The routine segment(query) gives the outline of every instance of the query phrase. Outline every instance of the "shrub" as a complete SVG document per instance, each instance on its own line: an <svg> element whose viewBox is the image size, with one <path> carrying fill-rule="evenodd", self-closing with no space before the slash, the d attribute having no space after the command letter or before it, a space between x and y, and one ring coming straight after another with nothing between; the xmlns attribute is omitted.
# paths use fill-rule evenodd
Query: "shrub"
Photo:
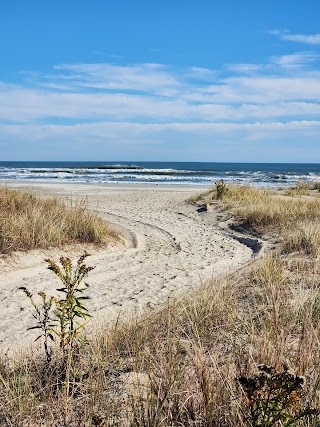
<svg viewBox="0 0 320 427"><path fill-rule="evenodd" d="M303 419L319 413L316 409L303 405L303 387L304 379L289 372L288 367L284 365L282 372L277 372L274 368L264 365L259 366L260 373L253 377L249 378L242 376L237 379L240 384L247 399L244 405L244 409L247 414L248 425L252 427L262 426L265 427L271 427L277 425L281 421L283 426L291 426L298 425L299 421Z"/></svg>

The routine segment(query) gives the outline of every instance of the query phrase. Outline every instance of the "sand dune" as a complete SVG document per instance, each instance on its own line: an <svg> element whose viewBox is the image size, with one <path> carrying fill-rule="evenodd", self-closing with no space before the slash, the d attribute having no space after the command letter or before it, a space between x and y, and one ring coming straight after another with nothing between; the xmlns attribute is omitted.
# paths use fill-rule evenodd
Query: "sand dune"
<svg viewBox="0 0 320 427"><path fill-rule="evenodd" d="M91 256L86 263L95 267L88 278L90 298L88 305L95 319L110 319L118 315L119 311L126 313L140 310L145 307L153 309L165 301L172 294L178 295L186 292L214 276L226 273L242 266L252 258L254 252L245 244L241 243L230 235L229 231L219 227L215 212L201 213L185 202L189 196L199 190L182 187L147 186L143 187L83 185L32 184L32 188L36 193L58 195L74 202L80 197L87 197L88 206L110 222L122 233L121 241L110 245L106 248L97 250L89 249ZM33 293L44 291L51 295L59 283L51 272L47 270L44 260L49 256L57 260L60 254L67 253L75 258L83 252L82 246L66 250L34 251L0 259L0 333L1 347L5 351L25 344L33 339L31 332L26 332L27 327L33 325L32 310L29 303L19 287L24 285ZM20 184L15 186L25 188L31 185Z"/></svg>

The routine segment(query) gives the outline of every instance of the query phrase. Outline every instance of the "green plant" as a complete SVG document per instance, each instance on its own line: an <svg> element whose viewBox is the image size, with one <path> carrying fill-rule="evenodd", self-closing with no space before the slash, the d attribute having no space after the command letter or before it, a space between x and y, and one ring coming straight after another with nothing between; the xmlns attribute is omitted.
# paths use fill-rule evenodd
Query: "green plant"
<svg viewBox="0 0 320 427"><path fill-rule="evenodd" d="M82 294L87 289L88 284L81 285L83 280L93 268L86 265L84 262L89 255L86 251L78 260L74 269L71 259L67 257L60 257L61 269L57 263L50 259L45 260L48 264L48 269L54 272L63 283L63 287L57 289L57 291L63 293L64 297L60 299L51 296L48 300L45 292L38 292L42 299L42 305L36 304L30 291L24 287L20 287L28 297L35 310L33 317L37 320L37 324L27 329L40 329L42 332L36 339L44 338L44 345L47 361L50 362L51 358L51 353L48 346L49 339L54 340L53 334L58 335L60 342L60 347L64 352L68 347L73 348L74 341L85 324L86 319L92 317L84 305L83 301L91 297Z"/></svg>
<svg viewBox="0 0 320 427"><path fill-rule="evenodd" d="M74 269L70 258L66 257L60 257L60 262L62 269L52 259L45 259L48 264L48 269L54 272L65 286L56 290L62 293L66 296L56 301L56 307L54 312L58 320L60 328L56 333L59 337L60 341L60 346L64 351L68 345L72 347L75 338L78 334L80 330L84 327L85 323L78 320L79 319L85 320L91 316L88 312L87 308L83 305L83 301L91 298L82 294L87 288L89 284L84 284L84 287L80 287L83 280L93 268L88 266L84 263L85 258L90 255L85 252L78 260Z"/></svg>
<svg viewBox="0 0 320 427"><path fill-rule="evenodd" d="M218 200L222 200L224 196L225 196L228 191L227 185L223 179L219 179L221 180L216 180L215 182L216 196Z"/></svg>
<svg viewBox="0 0 320 427"><path fill-rule="evenodd" d="M260 373L253 377L249 378L242 376L237 379L241 386L246 397L246 401L244 407L247 417L248 425L252 427L262 426L265 427L271 427L277 425L280 421L284 427L299 425L299 421L310 416L320 414L317 410L309 406L305 406L302 401L303 395L303 387L304 379L297 375L292 374L288 371L288 367L284 365L282 372L277 372L274 368L264 365L259 366Z"/></svg>
<svg viewBox="0 0 320 427"><path fill-rule="evenodd" d="M35 341L39 340L40 338L44 338L44 346L46 357L47 363L50 364L52 354L50 350L48 344L50 338L54 342L53 332L53 328L55 327L55 320L51 316L51 312L55 299L52 295L48 300L47 296L44 292L40 292L37 294L41 297L42 301L41 305L36 304L31 293L24 287L20 287L29 299L35 311L33 315L37 322L34 326L28 328L27 330L40 329L41 333L36 339Z"/></svg>

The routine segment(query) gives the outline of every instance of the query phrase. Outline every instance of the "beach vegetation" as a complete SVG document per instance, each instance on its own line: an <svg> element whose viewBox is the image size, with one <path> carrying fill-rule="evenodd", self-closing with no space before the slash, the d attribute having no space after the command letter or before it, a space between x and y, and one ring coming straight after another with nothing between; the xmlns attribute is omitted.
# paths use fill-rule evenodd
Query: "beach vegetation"
<svg viewBox="0 0 320 427"><path fill-rule="evenodd" d="M283 250L284 238L294 226L318 222L317 199L305 200L299 196L296 201L285 195L247 187L228 186L229 190L221 202L234 214L236 222L249 226L264 237L272 235L281 243L263 257L256 257L254 261L240 270L198 285L196 289L179 297L172 296L155 310L147 309L139 316L133 313L106 322L95 329L81 328L76 336L77 346L69 347L67 359L58 342L52 342L52 358L44 376L44 368L47 364L42 351L26 352L15 357L3 355L0 360L0 425L67 426L175 427L180 426L224 427L289 426L319 427L320 389L320 305L319 294L320 272L319 263L305 251ZM49 263L54 273L66 278L66 270ZM66 268L73 271L72 284L78 264L70 268L68 260ZM67 285L63 284L64 295L67 296ZM247 205L254 202L255 206L251 208ZM283 201L286 209L279 207ZM44 328L38 329L43 336Z"/></svg>
<svg viewBox="0 0 320 427"><path fill-rule="evenodd" d="M225 181L222 179L215 181L215 194L214 194L216 199L221 200L224 198L228 191L227 185Z"/></svg>
<svg viewBox="0 0 320 427"><path fill-rule="evenodd" d="M281 424L285 426L294 426L301 425L300 421L314 415L320 413L316 409L302 403L304 378L298 375L291 373L285 364L282 370L278 372L272 367L264 365L259 365L259 374L249 378L241 376L238 379L246 398L244 405L247 410L247 414L248 425L255 427L261 426L270 427Z"/></svg>
<svg viewBox="0 0 320 427"><path fill-rule="evenodd" d="M283 247L283 252L293 252L302 253L317 258L319 254L320 248L320 226L319 222L314 223L310 222L311 223L303 223L289 231L284 238Z"/></svg>
<svg viewBox="0 0 320 427"><path fill-rule="evenodd" d="M53 306L54 304L55 298L52 296L48 298L45 292L40 292L37 294L41 297L41 301L40 305L35 302L33 294L25 287L18 288L23 291L29 299L34 309L33 317L36 321L35 325L28 328L30 330L38 329L40 334L35 340L36 342L43 337L45 354L47 363L49 364L51 360L51 355L52 355L49 343L50 340L54 341L53 332L55 326L55 320L52 315Z"/></svg>
<svg viewBox="0 0 320 427"><path fill-rule="evenodd" d="M187 203L194 204L198 204L196 203L202 200L212 193L212 191L211 189L204 192L198 193L197 193L191 196L187 199Z"/></svg>
<svg viewBox="0 0 320 427"><path fill-rule="evenodd" d="M317 426L319 421L317 409L320 405L320 366L319 343L320 325L318 287L320 270L312 268L309 258L293 260L277 255L270 255L265 259L260 259L247 270L218 279L181 298L171 298L154 312L146 311L141 317L119 318L89 333L84 328L77 338L79 344L67 352L68 357L56 347L48 370L43 367L48 365L37 352L10 359L2 356L0 376L1 392L0 396L1 410L0 420L7 420L13 425L22 425L28 422L33 426L49 425L85 426L89 425L144 426L176 426L181 425L226 426ZM256 372L259 365L272 366L270 373L262 371ZM291 367L290 372L283 368L284 363Z"/></svg>
<svg viewBox="0 0 320 427"><path fill-rule="evenodd" d="M73 207L69 207L61 200L57 198L41 198L30 192L25 192L4 188L0 188L0 253L9 254L15 251L22 251L39 248L61 247L67 244L76 243L93 243L99 245L104 245L112 238L116 238L116 233L110 229L106 221L89 211L85 199L79 201Z"/></svg>
<svg viewBox="0 0 320 427"><path fill-rule="evenodd" d="M51 362L51 352L48 345L49 339L55 341L54 336L59 337L59 346L65 352L74 346L77 337L86 324L86 319L92 317L83 303L91 297L84 294L89 285L82 282L88 274L93 268L83 262L90 255L86 252L80 256L75 267L74 267L70 258L61 256L60 259L61 268L57 263L51 259L47 259L48 267L59 279L62 283L62 287L55 289L63 295L60 299L53 296L49 297L43 292L39 292L42 301L41 305L35 303L33 296L27 288L19 287L28 297L34 309L33 317L36 319L36 324L27 330L39 329L41 332L36 341L42 337L44 340L44 347L47 363Z"/></svg>
<svg viewBox="0 0 320 427"><path fill-rule="evenodd" d="M289 196L301 196L310 194L310 192L313 188L314 190L314 185L311 183L310 182L298 181L296 185L287 189L285 193Z"/></svg>
<svg viewBox="0 0 320 427"><path fill-rule="evenodd" d="M281 231L281 229L289 229L301 222L308 221L320 221L320 200L317 196L304 199L289 197L283 194L263 189L245 186L229 186L229 190L224 197L224 203L232 212L237 220L257 231L264 233L271 230Z"/></svg>

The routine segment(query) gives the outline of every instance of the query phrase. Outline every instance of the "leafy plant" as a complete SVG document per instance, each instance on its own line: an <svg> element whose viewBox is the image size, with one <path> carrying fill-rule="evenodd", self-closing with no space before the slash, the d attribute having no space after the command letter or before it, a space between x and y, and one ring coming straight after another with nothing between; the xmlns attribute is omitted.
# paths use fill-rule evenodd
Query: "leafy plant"
<svg viewBox="0 0 320 427"><path fill-rule="evenodd" d="M48 345L49 339L54 340L53 333L53 329L55 326L55 320L51 316L51 312L55 299L53 296L47 299L47 295L43 292L39 292L38 295L41 297L42 301L41 305L36 304L31 293L28 289L24 287L19 287L26 294L35 310L33 316L36 320L35 326L29 327L27 330L40 329L41 333L36 339L36 341L43 337L44 339L44 346L47 362L50 363L51 359L51 352Z"/></svg>
<svg viewBox="0 0 320 427"><path fill-rule="evenodd" d="M64 297L56 301L56 307L54 312L58 320L60 328L56 333L60 339L60 347L64 350L69 344L71 348L75 338L78 334L80 330L84 327L85 323L81 323L80 319L85 320L92 317L88 312L87 308L84 306L83 301L91 298L82 294L87 288L89 284L84 284L84 287L80 287L83 280L93 268L88 266L84 263L85 258L90 255L85 252L78 260L74 269L70 258L66 257L60 257L60 262L62 269L52 259L45 259L48 264L48 269L54 272L65 286L56 290L66 295Z"/></svg>
<svg viewBox="0 0 320 427"><path fill-rule="evenodd" d="M227 185L223 179L219 179L221 180L216 180L215 182L216 196L218 200L222 200L224 196L225 196L228 191Z"/></svg>
<svg viewBox="0 0 320 427"><path fill-rule="evenodd" d="M246 401L244 407L247 417L248 425L254 427L260 426L267 427L273 426L282 421L281 425L285 427L298 425L299 421L312 415L320 414L317 410L308 406L304 406L302 401L303 395L303 388L304 378L290 373L287 366L283 365L283 372L278 372L272 367L260 364L259 369L260 373L253 377L249 378L242 376L237 379L241 386L246 397Z"/></svg>
<svg viewBox="0 0 320 427"><path fill-rule="evenodd" d="M30 291L24 287L20 287L28 297L35 310L33 317L37 320L36 324L27 330L39 329L43 332L36 339L44 338L44 345L47 361L50 362L51 358L51 353L48 346L49 339L54 340L54 334L58 336L60 341L60 348L64 351L69 347L73 347L74 341L80 331L85 325L85 319L92 317L84 305L84 301L90 298L82 293L87 289L88 284L81 285L83 280L93 268L86 265L84 261L89 255L86 251L78 260L74 268L70 258L66 257L60 257L61 268L57 263L50 259L45 259L48 264L48 269L54 272L63 283L63 287L56 289L65 296L59 299L52 296L48 299L44 292L38 292L42 299L42 305L36 304Z"/></svg>

